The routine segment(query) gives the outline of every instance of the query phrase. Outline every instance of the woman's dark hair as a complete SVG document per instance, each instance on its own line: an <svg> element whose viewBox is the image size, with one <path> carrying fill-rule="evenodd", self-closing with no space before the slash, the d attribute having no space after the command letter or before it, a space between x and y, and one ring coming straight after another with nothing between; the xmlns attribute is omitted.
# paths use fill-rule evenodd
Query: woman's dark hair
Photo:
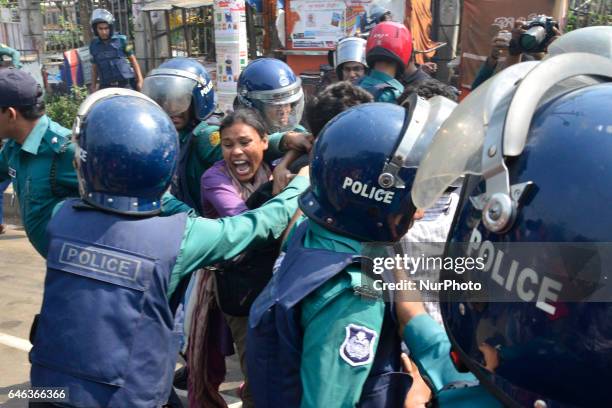
<svg viewBox="0 0 612 408"><path fill-rule="evenodd" d="M306 109L306 119L309 128L314 137L317 137L319 133L327 123L337 115L353 106L374 101L371 94L348 81L342 81L330 85L323 89L320 93L309 100Z"/></svg>
<svg viewBox="0 0 612 408"><path fill-rule="evenodd" d="M409 99L410 95L414 93L426 99L429 99L434 96L439 95L447 98L456 102L458 96L455 88L440 81L432 78L431 78L406 86L402 95L397 100L398 105L403 105L405 101Z"/></svg>
<svg viewBox="0 0 612 408"><path fill-rule="evenodd" d="M228 128L238 123L242 123L251 127L254 128L262 139L267 136L266 131L265 122L260 114L257 110L250 108L240 108L228 114L221 122L219 130L220 134L222 134L224 129Z"/></svg>

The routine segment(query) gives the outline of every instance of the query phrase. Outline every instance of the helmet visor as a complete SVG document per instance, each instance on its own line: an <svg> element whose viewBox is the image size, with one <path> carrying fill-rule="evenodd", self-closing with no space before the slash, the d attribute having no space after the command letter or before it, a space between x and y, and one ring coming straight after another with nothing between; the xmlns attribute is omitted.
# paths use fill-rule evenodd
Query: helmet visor
<svg viewBox="0 0 612 408"><path fill-rule="evenodd" d="M287 98L276 100L266 99L268 100L256 99L254 101L255 107L262 113L267 125L269 133L292 131L300 122L303 114L304 106L304 97L303 92L300 87L299 92Z"/></svg>
<svg viewBox="0 0 612 408"><path fill-rule="evenodd" d="M527 62L510 66L483 84L470 94L465 100L460 103L436 133L434 140L419 166L412 189L412 199L416 207L425 209L431 207L447 188L451 187L458 178L466 174L482 175L482 155L486 132L493 112L501 100L514 92L517 81L523 77L536 66L538 62Z"/></svg>
<svg viewBox="0 0 612 408"><path fill-rule="evenodd" d="M158 103L169 116L174 116L179 115L188 110L191 104L192 98L192 93L196 83L193 79L170 75L156 75L145 78L143 86L142 92Z"/></svg>

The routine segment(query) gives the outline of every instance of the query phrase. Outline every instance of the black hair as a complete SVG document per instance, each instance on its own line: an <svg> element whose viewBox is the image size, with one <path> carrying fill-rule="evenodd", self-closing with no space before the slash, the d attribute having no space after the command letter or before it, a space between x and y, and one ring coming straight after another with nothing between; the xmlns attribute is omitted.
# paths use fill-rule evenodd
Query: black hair
<svg viewBox="0 0 612 408"><path fill-rule="evenodd" d="M454 101L457 101L457 92L455 88L440 81L432 78L407 85L402 95L397 100L398 105L403 105L408 100L410 95L414 93L426 99L429 99L434 96L439 95Z"/></svg>
<svg viewBox="0 0 612 408"><path fill-rule="evenodd" d="M387 11L381 15L378 19L378 22L376 23L379 23L387 21L392 21L392 15L391 11Z"/></svg>
<svg viewBox="0 0 612 408"><path fill-rule="evenodd" d="M267 136L265 123L261 115L257 110L250 108L240 108L226 115L221 122L219 129L220 134L222 134L224 130L238 123L242 123L251 127L254 128L262 139Z"/></svg>
<svg viewBox="0 0 612 408"><path fill-rule="evenodd" d="M342 81L330 85L323 89L320 93L309 100L306 109L306 121L311 132L315 138L327 123L338 114L356 105L373 102L373 98L370 93L348 81Z"/></svg>

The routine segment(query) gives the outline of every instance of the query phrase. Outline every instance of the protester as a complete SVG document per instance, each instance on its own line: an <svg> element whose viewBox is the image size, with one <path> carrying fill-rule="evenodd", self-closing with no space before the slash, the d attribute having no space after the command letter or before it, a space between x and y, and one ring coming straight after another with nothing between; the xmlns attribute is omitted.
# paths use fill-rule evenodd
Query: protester
<svg viewBox="0 0 612 408"><path fill-rule="evenodd" d="M180 280L201 266L233 258L255 243L278 237L296 209L296 200L307 184L303 177L296 177L284 191L259 209L234 217L213 220L188 216L184 213L159 218L161 196L170 184L178 156L178 137L173 123L160 107L144 95L125 89L110 89L92 94L81 106L74 135L79 151L76 159L82 198L65 201L57 206L48 230L51 246L48 257L44 296L39 320L33 334L31 381L33 387L65 387L70 390L62 406L111 406L150 407L166 404L172 385L172 376L178 353L180 323L183 313L181 308L173 315L168 303ZM125 160L137 156L142 160Z"/></svg>
<svg viewBox="0 0 612 408"><path fill-rule="evenodd" d="M45 115L45 104L41 87L29 73L14 69L2 69L0 73L0 139L9 139L0 152L0 182L11 180L18 199L22 222L29 240L41 256L46 257L49 241L45 231L53 209L56 204L68 197L78 196L78 185L76 173L72 164L75 152L75 148L70 139L71 131L60 126Z"/></svg>
<svg viewBox="0 0 612 408"><path fill-rule="evenodd" d="M134 54L132 46L128 44L127 37L118 33L114 34L114 16L106 9L97 9L92 12L90 23L95 37L89 45L89 50L92 60L92 77L91 89L93 93L98 89L102 89L110 87L132 88L140 91L143 84L143 77L137 60Z"/></svg>
<svg viewBox="0 0 612 408"><path fill-rule="evenodd" d="M337 115L351 107L364 103L373 102L373 97L365 90L347 81L343 81L331 85L327 87L321 92L310 100L306 108L306 120L312 134L316 138L325 125Z"/></svg>
<svg viewBox="0 0 612 408"><path fill-rule="evenodd" d="M402 24L391 22L382 22L374 27L367 40L366 53L366 59L370 72L359 81L357 84L372 94L376 102L395 102L404 90L403 85L398 81L403 75L412 53L412 39L409 30Z"/></svg>
<svg viewBox="0 0 612 408"><path fill-rule="evenodd" d="M408 102L412 95L415 94L425 99L429 99L437 95L442 96L456 102L458 95L458 91L453 87L435 79L430 78L411 85L407 85L403 94L399 97L397 101L399 105L403 105Z"/></svg>
<svg viewBox="0 0 612 408"><path fill-rule="evenodd" d="M254 192L267 184L273 172L263 158L268 145L265 123L256 110L242 108L230 114L222 121L220 129L223 160L218 162L202 176L202 206L207 217L214 218L237 215L249 210L248 203ZM215 273L217 291L216 298L230 328L238 353L242 372L245 380L241 393L244 408L254 406L249 385L245 356L248 313L252 303L271 277L274 260L278 254L278 242L272 240L263 247L243 253L237 258L217 266ZM193 381L196 385L199 379L194 376Z"/></svg>

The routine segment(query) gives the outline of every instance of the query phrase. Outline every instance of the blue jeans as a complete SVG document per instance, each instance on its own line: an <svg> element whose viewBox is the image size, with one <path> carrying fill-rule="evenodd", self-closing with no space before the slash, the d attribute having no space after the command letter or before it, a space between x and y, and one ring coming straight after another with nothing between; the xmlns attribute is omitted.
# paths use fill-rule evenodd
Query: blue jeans
<svg viewBox="0 0 612 408"><path fill-rule="evenodd" d="M7 188L9 185L11 181L11 179L8 180L0 182L0 224L3 224L3 198L4 192Z"/></svg>

